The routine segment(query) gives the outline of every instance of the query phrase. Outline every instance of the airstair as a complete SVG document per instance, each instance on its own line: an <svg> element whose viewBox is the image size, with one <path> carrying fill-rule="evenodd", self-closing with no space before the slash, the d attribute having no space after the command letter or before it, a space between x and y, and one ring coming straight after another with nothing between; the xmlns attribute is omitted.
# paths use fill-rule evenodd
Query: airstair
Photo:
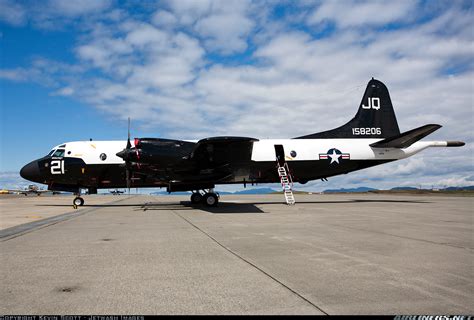
<svg viewBox="0 0 474 320"><path fill-rule="evenodd" d="M282 186L282 187L286 202L289 205L294 205L295 203L295 199L292 190L293 186L293 182L289 169L288 165L286 161L282 165L279 160L278 162L277 160L278 173Z"/></svg>

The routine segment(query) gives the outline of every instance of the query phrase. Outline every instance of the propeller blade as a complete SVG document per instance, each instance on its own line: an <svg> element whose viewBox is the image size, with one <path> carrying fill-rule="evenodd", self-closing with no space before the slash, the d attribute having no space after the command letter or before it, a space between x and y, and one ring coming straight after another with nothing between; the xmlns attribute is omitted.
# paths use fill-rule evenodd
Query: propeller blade
<svg viewBox="0 0 474 320"><path fill-rule="evenodd" d="M126 169L126 186L128 190L128 194L130 194L131 181L130 176L130 171L128 167Z"/></svg>
<svg viewBox="0 0 474 320"><path fill-rule="evenodd" d="M128 117L128 136L126 149L130 149L131 148L130 135L130 117Z"/></svg>
<svg viewBox="0 0 474 320"><path fill-rule="evenodd" d="M126 186L128 190L128 195L130 195L131 181L130 173L132 168L132 165L130 159L130 154L131 150L130 131L130 117L128 117L128 128L127 141L126 148L123 150L117 153L117 157L118 156L125 160L126 181Z"/></svg>

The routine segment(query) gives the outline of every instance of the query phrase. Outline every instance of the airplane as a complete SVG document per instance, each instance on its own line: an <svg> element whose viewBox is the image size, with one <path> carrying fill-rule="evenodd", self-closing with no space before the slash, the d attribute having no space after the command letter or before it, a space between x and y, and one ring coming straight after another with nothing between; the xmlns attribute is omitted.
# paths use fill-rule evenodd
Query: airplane
<svg viewBox="0 0 474 320"><path fill-rule="evenodd" d="M4 189L9 193L11 193L22 194L26 196L29 194L35 194L38 196L39 196L44 193L50 193L53 191L49 190L45 190L41 189L36 185L30 184L32 185L29 185L23 189ZM56 192L53 192L53 194L56 194Z"/></svg>
<svg viewBox="0 0 474 320"><path fill-rule="evenodd" d="M291 186L296 182L303 184L316 179L326 180L330 177L387 163L409 157L429 147L459 147L466 144L460 141L419 141L442 126L437 124L429 124L401 133L398 124L387 87L380 81L372 78L368 83L356 115L347 123L334 129L288 139L260 139L249 137L223 136L205 138L197 141L156 138L136 138L130 141L130 118L128 124L128 141L83 141L69 142L56 146L45 156L29 163L21 169L20 174L25 179L39 183L47 184L49 190L67 191L76 194L72 205L79 206L84 204L80 189L88 189L88 194L95 194L99 188L129 188L165 187L168 192L192 191L191 202L195 204L203 202L206 206L216 206L220 198L213 190L218 184L281 183L287 204L295 204Z"/></svg>
<svg viewBox="0 0 474 320"><path fill-rule="evenodd" d="M112 190L109 190L109 194L110 193L114 195L119 195L124 193L124 191L116 189Z"/></svg>

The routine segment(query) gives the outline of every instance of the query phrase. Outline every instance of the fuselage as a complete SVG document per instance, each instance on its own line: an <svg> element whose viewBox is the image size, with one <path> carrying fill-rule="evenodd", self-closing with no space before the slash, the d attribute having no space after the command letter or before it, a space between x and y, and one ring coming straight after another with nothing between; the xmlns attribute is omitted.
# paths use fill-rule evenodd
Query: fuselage
<svg viewBox="0 0 474 320"><path fill-rule="evenodd" d="M19 174L26 179L48 185L48 189L78 192L83 188L88 188L90 193L94 193L101 188L143 187L166 187L169 192L183 191L212 190L216 185L238 183L270 183L281 182L285 192L291 190L291 181L301 183L347 173L408 157L428 147L457 147L465 145L459 141L419 141L442 126L437 124L429 124L401 133L396 118L387 87L380 81L372 78L368 83L356 115L344 125L328 130L290 139L275 139L259 140L255 138L226 136L205 138L198 141L189 141L155 138L140 138L133 141L87 141L69 142L55 147L48 155L25 166ZM206 196L214 205L218 199L210 191Z"/></svg>
<svg viewBox="0 0 474 320"><path fill-rule="evenodd" d="M217 184L248 183L269 183L280 182L276 169L275 145L283 145L284 155L292 174L294 181L304 183L311 180L319 179L346 173L405 158L431 146L446 146L446 142L438 141L429 141L417 142L405 149L388 148L384 149L370 147L370 144L381 139L268 139L253 142L250 159L234 165L232 169L232 174L217 181L208 181ZM21 170L21 175L26 179L48 185L51 189L71 191L81 188L121 188L126 186L125 167L125 161L115 154L124 149L127 141L77 141L62 144L54 147L48 155L30 163ZM141 164L138 168L136 175L132 175L132 187L166 187L172 182L199 179L200 173L181 172L172 168L159 168L153 167L145 176L138 172L146 169L146 164Z"/></svg>

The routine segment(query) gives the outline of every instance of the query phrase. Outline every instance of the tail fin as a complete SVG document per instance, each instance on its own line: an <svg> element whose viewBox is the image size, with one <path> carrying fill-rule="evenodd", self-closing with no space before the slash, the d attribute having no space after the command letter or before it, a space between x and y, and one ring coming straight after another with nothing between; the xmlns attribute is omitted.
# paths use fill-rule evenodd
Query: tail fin
<svg viewBox="0 0 474 320"><path fill-rule="evenodd" d="M398 125L389 94L387 87L382 82L372 78L368 83L357 113L354 118L344 125L340 127L327 131L322 132L299 137L296 139L315 139L338 138L389 138L400 134Z"/></svg>

